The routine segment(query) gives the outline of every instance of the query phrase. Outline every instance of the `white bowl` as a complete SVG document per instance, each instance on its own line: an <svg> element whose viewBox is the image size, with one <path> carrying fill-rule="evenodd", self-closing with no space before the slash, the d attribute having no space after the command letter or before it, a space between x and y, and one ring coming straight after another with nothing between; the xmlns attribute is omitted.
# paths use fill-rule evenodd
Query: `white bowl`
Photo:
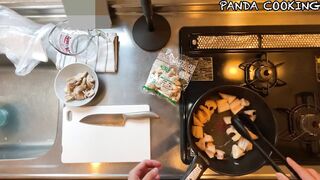
<svg viewBox="0 0 320 180"><path fill-rule="evenodd" d="M97 93L99 85L98 77L96 73L92 68L85 64L81 63L75 63L67 66L60 70L55 79L54 86L56 95L59 99L62 102L68 106L82 106L88 103L94 98ZM64 90L67 84L66 80L71 77L76 75L79 73L84 72L86 71L92 76L95 81L94 94L92 97L81 100L66 101L65 96L66 95Z"/></svg>

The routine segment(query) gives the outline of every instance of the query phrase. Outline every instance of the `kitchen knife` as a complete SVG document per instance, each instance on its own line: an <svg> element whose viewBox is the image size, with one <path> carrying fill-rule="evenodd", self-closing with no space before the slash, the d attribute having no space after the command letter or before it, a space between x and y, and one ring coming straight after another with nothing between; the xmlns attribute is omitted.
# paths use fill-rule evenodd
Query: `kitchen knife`
<svg viewBox="0 0 320 180"><path fill-rule="evenodd" d="M90 124L91 125L110 126L124 126L126 122L127 119L133 119L137 120L147 118L159 118L159 115L153 112L148 111L144 111L142 112L137 112L121 114L94 114L86 116L82 119L79 121L82 123Z"/></svg>

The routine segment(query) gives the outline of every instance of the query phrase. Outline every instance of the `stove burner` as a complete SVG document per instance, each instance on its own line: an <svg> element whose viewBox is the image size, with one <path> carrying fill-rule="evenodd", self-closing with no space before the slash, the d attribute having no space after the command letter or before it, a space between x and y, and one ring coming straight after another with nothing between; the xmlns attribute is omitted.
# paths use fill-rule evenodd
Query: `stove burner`
<svg viewBox="0 0 320 180"><path fill-rule="evenodd" d="M289 121L291 121L289 129L291 134L296 137L293 139L298 139L298 138L303 141L311 141L318 140L320 137L320 109L315 107L314 105L303 104L298 106L297 106L292 110L290 114Z"/></svg>
<svg viewBox="0 0 320 180"><path fill-rule="evenodd" d="M305 115L301 115L301 119L300 124L302 129L310 135L312 136L316 136L320 135L320 115L318 114L307 114Z"/></svg>
<svg viewBox="0 0 320 180"><path fill-rule="evenodd" d="M261 67L259 67L256 71L256 77L261 81L268 81L272 78L274 73L273 74L273 69L269 67L265 66Z"/></svg>
<svg viewBox="0 0 320 180"><path fill-rule="evenodd" d="M280 63L276 65L275 65L270 61L267 59L266 54L264 54L259 58L253 59L252 61L240 64L239 68L243 70L245 74L245 85L254 90L260 93L260 94L264 96L268 95L269 88L283 86L287 83L277 78L277 67L283 64L284 63Z"/></svg>
<svg viewBox="0 0 320 180"><path fill-rule="evenodd" d="M302 92L295 95L296 101L296 106L291 109L281 108L276 108L277 110L285 112L288 114L288 130L289 136L286 136L284 131L279 135L282 137L289 137L289 142L297 141L304 148L306 152L313 154L319 154L320 150L319 148L320 144L320 107L317 106L317 97L314 93L310 92Z"/></svg>

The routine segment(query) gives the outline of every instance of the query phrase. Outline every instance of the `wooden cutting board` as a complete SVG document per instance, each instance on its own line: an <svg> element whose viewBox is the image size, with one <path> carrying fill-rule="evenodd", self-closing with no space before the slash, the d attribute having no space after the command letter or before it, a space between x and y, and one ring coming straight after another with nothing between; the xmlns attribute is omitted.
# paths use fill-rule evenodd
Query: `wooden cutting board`
<svg viewBox="0 0 320 180"><path fill-rule="evenodd" d="M62 145L62 152L61 159L63 163L80 163L103 162L138 162L146 159L150 159L150 120L149 118L138 120L132 120L128 119L124 127L91 125L78 122L85 116L93 114L101 114L124 113L144 111L149 111L150 109L149 105L119 105L115 106L99 106L77 107L65 107L63 110Z"/></svg>

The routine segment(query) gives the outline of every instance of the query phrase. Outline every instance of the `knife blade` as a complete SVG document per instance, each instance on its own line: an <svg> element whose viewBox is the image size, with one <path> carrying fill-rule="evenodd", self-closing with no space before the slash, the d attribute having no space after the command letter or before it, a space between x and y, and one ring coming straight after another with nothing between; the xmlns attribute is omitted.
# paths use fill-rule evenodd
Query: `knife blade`
<svg viewBox="0 0 320 180"><path fill-rule="evenodd" d="M137 112L121 114L122 113L116 114L94 114L86 116L82 119L79 121L82 123L93 125L106 126L124 126L126 122L127 119L132 119L137 120L147 118L159 118L158 114L148 111L144 111L142 112Z"/></svg>

